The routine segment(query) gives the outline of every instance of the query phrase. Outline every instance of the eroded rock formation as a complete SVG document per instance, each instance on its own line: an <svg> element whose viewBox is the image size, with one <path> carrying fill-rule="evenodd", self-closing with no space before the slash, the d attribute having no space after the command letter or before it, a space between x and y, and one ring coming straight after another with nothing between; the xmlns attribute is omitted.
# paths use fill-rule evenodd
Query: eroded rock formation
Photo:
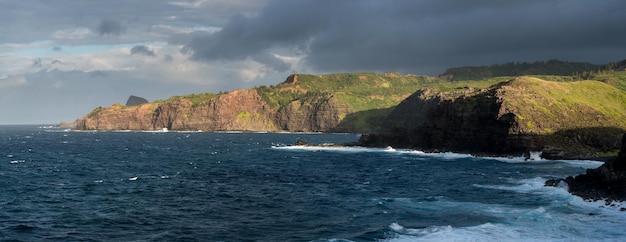
<svg viewBox="0 0 626 242"><path fill-rule="evenodd" d="M278 111L276 119L280 129L297 132L333 131L341 121L341 116L345 116L349 111L350 108L342 101L330 94L327 94L322 96L315 96L303 99L294 100Z"/></svg>
<svg viewBox="0 0 626 242"><path fill-rule="evenodd" d="M135 106L140 105L146 103L148 103L148 101L144 98L132 95L128 98L128 99L125 105L128 106Z"/></svg>
<svg viewBox="0 0 626 242"><path fill-rule="evenodd" d="M190 99L182 99L160 103L147 103L130 107L118 104L105 108L97 108L87 115L76 121L76 128L82 130L160 130L164 128L171 130L237 131L275 131L318 132L333 131L345 114L349 111L349 107L342 101L334 97L330 94L305 98L291 101L287 106L279 109L272 109L254 89L241 89L195 104Z"/></svg>
<svg viewBox="0 0 626 242"><path fill-rule="evenodd" d="M132 107L114 106L106 108L98 108L76 122L76 128L84 130L158 130L165 128L172 130L215 130L275 131L277 127L272 120L275 112L268 107L255 90L237 90L197 104L195 104L187 98L161 104L155 103L147 103Z"/></svg>

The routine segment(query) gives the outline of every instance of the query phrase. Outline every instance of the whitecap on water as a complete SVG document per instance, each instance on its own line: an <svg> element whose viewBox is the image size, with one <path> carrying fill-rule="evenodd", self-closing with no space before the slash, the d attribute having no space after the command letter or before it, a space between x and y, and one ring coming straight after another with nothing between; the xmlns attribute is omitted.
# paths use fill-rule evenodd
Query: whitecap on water
<svg viewBox="0 0 626 242"><path fill-rule="evenodd" d="M539 177L535 177L537 178L524 179L512 182L512 184L496 185L486 185L474 184L475 187L486 188L491 189L506 190L510 191L523 192L525 193L535 191L545 191L546 189L545 183L546 179Z"/></svg>
<svg viewBox="0 0 626 242"><path fill-rule="evenodd" d="M423 202L418 205L432 208L431 213L449 212L452 207L458 213L461 209L470 214L478 214L495 218L491 221L471 226L435 225L418 228L410 228L396 222L389 225L393 237L384 241L523 241L561 241L565 240L588 241L606 240L613 241L621 240L626 237L626 233L623 229L623 222L626 217L626 213L613 210L590 208L585 205L571 209L572 204L562 203L555 203L543 206L523 208L499 204L488 204L444 201Z"/></svg>
<svg viewBox="0 0 626 242"><path fill-rule="evenodd" d="M369 148L354 146L332 146L329 144L321 146L279 146L281 145L272 146L273 149L285 150L308 151L323 151L344 152L378 152L385 151L385 149L379 148Z"/></svg>
<svg viewBox="0 0 626 242"><path fill-rule="evenodd" d="M479 157L485 159L494 160L506 163L517 164L542 165L569 166L567 167L578 167L587 169L592 168L597 168L604 163L600 161L588 160L552 160L544 159L540 157L541 152L531 152L530 158L523 155L516 157Z"/></svg>
<svg viewBox="0 0 626 242"><path fill-rule="evenodd" d="M397 149L390 146L383 148L373 148L357 146L333 146L333 144L325 144L318 146L283 145L278 144L270 146L274 149L286 150L303 151L321 151L344 152L380 152L402 154L407 154L420 156L433 158L437 158L449 160L467 158L475 157L473 155L467 154L449 152L431 153L421 151L417 150L405 149Z"/></svg>
<svg viewBox="0 0 626 242"><path fill-rule="evenodd" d="M538 178L523 179L503 185L473 185L479 187L526 193L530 196L536 196L539 202L534 206L518 206L514 205L456 201L443 197L436 197L429 199L391 198L378 199L374 201L377 205L386 210L393 209L409 210L418 217L425 216L474 216L487 219L476 224L448 224L434 223L430 226L410 228L399 222L392 223L388 226L394 236L386 241L508 241L512 240L531 241L561 241L565 240L592 241L602 240L619 241L626 238L626 232L623 228L623 221L626 221L626 212L620 211L626 204L622 203L607 204L603 201L589 202L577 196L571 195L565 188L551 187L544 186L545 178Z"/></svg>

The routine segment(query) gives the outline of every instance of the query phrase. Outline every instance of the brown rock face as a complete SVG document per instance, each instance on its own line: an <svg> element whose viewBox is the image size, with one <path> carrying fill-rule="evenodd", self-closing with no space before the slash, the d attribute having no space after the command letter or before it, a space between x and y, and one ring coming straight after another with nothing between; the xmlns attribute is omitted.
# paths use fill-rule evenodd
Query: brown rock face
<svg viewBox="0 0 626 242"><path fill-rule="evenodd" d="M76 128L84 130L158 130L165 128L172 130L212 130L273 131L277 130L277 126L272 121L275 114L261 98L255 90L237 90L195 105L191 101L184 99L164 104L145 104L133 107L121 107L98 108L91 113L77 121Z"/></svg>
<svg viewBox="0 0 626 242"><path fill-rule="evenodd" d="M293 74L288 76L284 83L287 84L297 84L298 82L298 74Z"/></svg>
<svg viewBox="0 0 626 242"><path fill-rule="evenodd" d="M129 107L117 104L107 108L98 108L76 122L76 129L85 130L160 130L164 128L171 130L238 131L277 131L282 130L296 132L318 132L335 131L336 127L349 111L347 104L330 94L314 95L293 101L279 110L272 109L262 98L255 89L244 89L227 93L197 104L187 99L182 99L161 104L150 103Z"/></svg>
<svg viewBox="0 0 626 242"><path fill-rule="evenodd" d="M316 132L333 131L341 121L341 116L345 116L349 111L349 107L342 101L329 94L324 96L315 96L300 100L294 100L277 112L276 120L280 129L297 132Z"/></svg>

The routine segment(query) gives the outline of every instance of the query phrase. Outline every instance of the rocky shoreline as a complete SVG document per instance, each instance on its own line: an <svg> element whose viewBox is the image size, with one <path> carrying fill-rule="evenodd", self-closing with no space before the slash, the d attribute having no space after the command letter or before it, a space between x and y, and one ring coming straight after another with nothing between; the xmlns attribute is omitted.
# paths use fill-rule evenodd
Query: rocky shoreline
<svg viewBox="0 0 626 242"><path fill-rule="evenodd" d="M616 201L626 201L626 134L624 134L622 140L622 146L617 158L606 162L596 169L587 169L585 173L576 176L572 176L562 179L553 179L546 181L545 186L562 186L564 182L567 185L568 191L573 194L581 197L587 200L604 200L608 203ZM626 208L622 208L622 211L626 211Z"/></svg>
<svg viewBox="0 0 626 242"><path fill-rule="evenodd" d="M568 191L574 195L579 196L586 200L598 201L599 200L604 200L609 204L613 202L621 202L626 201L626 133L623 133L621 150L615 159L609 160L599 167L594 169L587 169L585 173L576 176L572 176L562 179L551 179L545 182L545 186L567 187ZM310 144L303 140L299 139L293 144L297 146L322 147L349 147L353 146L366 147L362 145L363 139L367 142L369 135L363 135L359 142L339 144ZM481 153L471 155L484 156L492 156L496 154ZM437 150L427 151L428 152L442 152ZM530 154L525 154L531 160ZM621 211L626 211L626 208L621 208Z"/></svg>
<svg viewBox="0 0 626 242"><path fill-rule="evenodd" d="M377 100L385 95L349 96L343 91L331 90L321 91L305 91L322 83L326 79L311 79L307 85L301 76L292 75L283 84L272 88L241 89L221 94L206 94L182 97L173 97L167 100L130 106L118 104L106 108L100 107L74 122L76 130L159 130L182 131L302 132L351 132L355 133L372 132L362 136L356 145L367 147L388 147L414 149L431 152L455 152L491 156L517 156L534 152L542 152L542 158L555 160L566 159L598 159L601 155L620 149L620 134L626 132L626 104L617 100L626 100L626 93L612 86L598 81L554 82L532 77L517 77L480 89L470 87L450 90L443 90L435 88L422 88L408 96L396 95L400 102L395 106L382 109L362 110L353 99L362 101L373 98ZM358 88L354 83L363 83L369 79L364 75L332 79L338 82L345 82L346 88ZM382 78L389 85L398 80Z"/></svg>

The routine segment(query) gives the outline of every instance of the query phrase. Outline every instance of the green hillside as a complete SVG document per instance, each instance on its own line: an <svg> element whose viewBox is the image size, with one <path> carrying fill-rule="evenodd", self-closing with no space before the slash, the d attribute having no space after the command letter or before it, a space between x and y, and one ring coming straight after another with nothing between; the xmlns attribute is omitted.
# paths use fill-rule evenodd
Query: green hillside
<svg viewBox="0 0 626 242"><path fill-rule="evenodd" d="M463 80L479 80L502 76L515 76L538 75L570 76L579 73L594 71L604 68L606 65L596 65L588 63L576 62L571 62L555 60L550 60L546 62L539 61L532 63L525 62L519 63L511 62L504 64L500 64L488 66L472 66L456 67L447 69L440 77L450 80L456 81Z"/></svg>
<svg viewBox="0 0 626 242"><path fill-rule="evenodd" d="M520 120L524 120L521 127L529 133L540 134L548 134L563 128L573 129L598 127L598 123L607 127L616 127L626 130L626 93L612 86L596 81L558 82L552 82L530 77L521 77L510 81L507 85L502 87L504 102L510 110L519 115Z"/></svg>
<svg viewBox="0 0 626 242"><path fill-rule="evenodd" d="M519 75L525 75L529 78L536 78L547 81L567 83L579 80L595 80L614 86L622 92L626 92L626 72L622 71L626 66L626 61L612 63L605 65L594 65L587 63L578 63L553 60L545 62L525 63L509 63L505 64L479 67L466 67L450 68L442 77L436 77L394 73L379 74L375 73L344 73L320 75L296 74L289 76L286 81L273 86L262 86L254 88L271 109L278 111L296 99L304 104L313 100L322 101L331 97L338 98L348 106L350 110L346 114L341 116L341 129L362 132L374 131L381 127L383 121L393 108L411 94L424 88L430 88L433 94L441 92L463 94L490 87L495 84L513 79ZM186 100L192 103L194 107L225 94L201 93L181 96L174 96L166 100L159 100L152 102L153 106ZM590 85L571 84L581 91L574 91L553 103L559 103L576 100L592 94L583 94L584 90L597 87ZM593 105L609 105L603 99ZM554 108L540 106L545 110ZM538 102L538 100L530 99L529 102ZM116 108L124 108L122 104Z"/></svg>
<svg viewBox="0 0 626 242"><path fill-rule="evenodd" d="M331 95L340 99L350 107L351 113L345 116L343 129L352 130L370 131L379 128L384 117L388 114L390 110L412 93L426 86L441 83L441 79L435 77L411 75L403 75L396 73L377 74L373 73L341 73L339 74L318 75L298 74L290 76L286 82L273 86L263 86L256 89L266 102L273 108L280 109L293 100L303 100L315 96L326 96Z"/></svg>

